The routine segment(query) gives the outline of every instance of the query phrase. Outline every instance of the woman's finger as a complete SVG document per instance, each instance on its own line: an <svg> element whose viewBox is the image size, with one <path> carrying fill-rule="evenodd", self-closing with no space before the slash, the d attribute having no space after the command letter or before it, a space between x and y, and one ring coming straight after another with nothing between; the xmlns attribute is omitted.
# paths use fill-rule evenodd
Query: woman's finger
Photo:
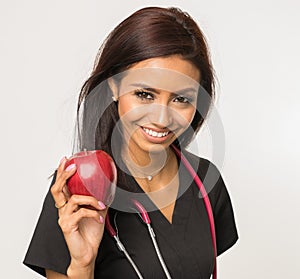
<svg viewBox="0 0 300 279"><path fill-rule="evenodd" d="M62 200L62 203L56 203L55 201L55 206L58 210L63 208L67 203L67 199L66 198L63 202Z"/></svg>
<svg viewBox="0 0 300 279"><path fill-rule="evenodd" d="M57 173L57 177L56 181L58 186L59 186L57 190L60 191L64 190L63 189L64 184L65 185L67 180L76 172L76 165L74 164L70 164L65 170L61 171L59 175ZM64 167L64 164L63 165Z"/></svg>
<svg viewBox="0 0 300 279"><path fill-rule="evenodd" d="M67 160L66 156L64 156L60 161L59 165L57 169L57 176L60 176L63 171L64 171L65 165L65 164Z"/></svg>
<svg viewBox="0 0 300 279"><path fill-rule="evenodd" d="M84 218L91 218L93 219L100 224L104 224L105 217L103 213L101 215L100 211L97 211L85 208L80 208L79 210L75 212L70 216L62 216L58 219L58 223L62 230L64 234L72 233L78 229L78 225L80 221Z"/></svg>
<svg viewBox="0 0 300 279"><path fill-rule="evenodd" d="M62 190L64 194L68 201L70 199L71 195L67 186L68 185L64 185Z"/></svg>
<svg viewBox="0 0 300 279"><path fill-rule="evenodd" d="M70 215L76 211L78 211L78 209L82 207L86 207L90 209L91 210L102 211L106 209L106 206L100 201L96 201L98 200L91 196L77 195L72 195L68 201L68 203L64 210L64 214L69 215Z"/></svg>
<svg viewBox="0 0 300 279"><path fill-rule="evenodd" d="M51 187L51 193L53 197L55 202L55 206L59 209L63 207L66 203L70 197L67 190L66 183L67 179L72 176L75 172L77 167L73 164L69 166L64 170L66 161L66 157L64 157L61 161L57 172L55 184Z"/></svg>

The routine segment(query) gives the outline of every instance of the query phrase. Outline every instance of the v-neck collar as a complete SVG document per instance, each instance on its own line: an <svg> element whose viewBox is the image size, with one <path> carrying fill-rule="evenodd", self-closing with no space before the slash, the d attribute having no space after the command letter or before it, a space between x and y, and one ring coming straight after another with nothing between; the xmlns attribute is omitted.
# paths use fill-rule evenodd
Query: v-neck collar
<svg viewBox="0 0 300 279"><path fill-rule="evenodd" d="M169 221L151 199L144 191L134 178L130 174L130 172L124 163L126 179L127 183L130 183L130 187L134 193L145 193L145 197L142 204L148 212L149 216L151 220L151 223L155 230L158 230L165 233L170 230L184 230L186 226L185 225L188 220L190 215L191 205L193 201L193 192L191 188L193 181L191 176L185 167L180 162L180 158L176 156L178 163L179 168L178 169L179 184L177 196L175 203L173 212L172 217L172 224ZM184 233L184 231L181 232Z"/></svg>
<svg viewBox="0 0 300 279"><path fill-rule="evenodd" d="M179 169L179 187L174 207L172 218L172 224L169 221L159 209L148 213L152 221L152 225L155 230L159 230L162 234L171 235L170 232L178 232L176 235L184 236L184 231L190 215L191 213L191 204L193 201L193 193L191 187L185 185L186 175L190 175L189 174L184 167L184 169Z"/></svg>

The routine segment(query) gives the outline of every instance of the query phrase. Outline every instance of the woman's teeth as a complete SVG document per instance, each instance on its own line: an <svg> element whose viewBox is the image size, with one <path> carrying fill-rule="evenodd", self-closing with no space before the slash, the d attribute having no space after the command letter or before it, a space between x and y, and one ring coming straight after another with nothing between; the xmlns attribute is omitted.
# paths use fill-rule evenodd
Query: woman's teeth
<svg viewBox="0 0 300 279"><path fill-rule="evenodd" d="M168 135L169 131L165 132L158 132L145 128L142 129L148 134L154 137L156 137L160 138L165 136Z"/></svg>

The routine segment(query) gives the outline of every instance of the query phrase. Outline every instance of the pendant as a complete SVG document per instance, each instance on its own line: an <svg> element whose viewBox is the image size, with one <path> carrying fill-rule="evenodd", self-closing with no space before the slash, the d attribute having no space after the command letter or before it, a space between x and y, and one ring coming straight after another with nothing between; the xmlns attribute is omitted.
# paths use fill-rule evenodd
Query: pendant
<svg viewBox="0 0 300 279"><path fill-rule="evenodd" d="M153 177L154 176L148 175L147 177L148 181L151 181Z"/></svg>

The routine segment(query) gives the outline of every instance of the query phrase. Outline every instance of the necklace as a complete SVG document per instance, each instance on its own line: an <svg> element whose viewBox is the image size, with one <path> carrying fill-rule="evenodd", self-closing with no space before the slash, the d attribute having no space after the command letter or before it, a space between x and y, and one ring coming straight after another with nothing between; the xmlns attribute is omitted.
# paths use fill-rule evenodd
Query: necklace
<svg viewBox="0 0 300 279"><path fill-rule="evenodd" d="M152 181L153 177L159 173L167 164L170 159L171 155L167 156L167 154L166 153L162 153L161 157L163 157L156 161L154 161L159 163L155 164L154 166L152 162L151 161L149 165L142 167L138 165L131 159L130 160L126 159L131 156L123 156L123 158L128 169L133 175L134 176L141 178L145 178L149 181Z"/></svg>
<svg viewBox="0 0 300 279"><path fill-rule="evenodd" d="M138 166L136 163L131 160L124 158L128 169L133 175L134 176L141 178L145 178L149 181L151 181L155 175L159 173L163 167L163 166L155 170L152 169L154 168L150 166L142 167ZM152 174L149 174L150 173Z"/></svg>
<svg viewBox="0 0 300 279"><path fill-rule="evenodd" d="M152 175L148 175L147 177L148 181L150 181L154 178L153 177Z"/></svg>

